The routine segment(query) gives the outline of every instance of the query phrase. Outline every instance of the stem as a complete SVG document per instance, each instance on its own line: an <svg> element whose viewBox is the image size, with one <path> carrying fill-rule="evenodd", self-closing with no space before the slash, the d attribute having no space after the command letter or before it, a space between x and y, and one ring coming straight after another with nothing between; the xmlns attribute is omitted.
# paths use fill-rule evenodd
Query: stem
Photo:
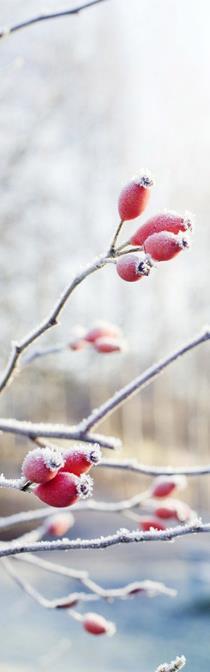
<svg viewBox="0 0 210 672"><path fill-rule="evenodd" d="M64 291L51 312L48 318L45 319L41 324L28 334L22 340L17 343L13 343L12 349L8 363L0 381L0 391L1 393L9 382L17 366L20 356L29 346L49 329L58 324L58 318L67 301L77 286L81 284L84 279L93 273L102 268L111 261L106 255L100 257L89 265L74 278Z"/></svg>
<svg viewBox="0 0 210 672"><path fill-rule="evenodd" d="M0 33L0 38L1 38L15 32L41 22L43 21L60 18L72 15L78 15L82 11L100 3L106 0L93 0L89 2L78 6L74 8L50 13L46 13L44 12L30 19L24 21L20 23L4 29Z"/></svg>
<svg viewBox="0 0 210 672"><path fill-rule="evenodd" d="M165 475L169 476L174 475L183 475L191 477L195 477L201 475L210 475L210 464L202 466L202 465L190 467L165 467L149 466L142 464L138 463L135 459L125 460L123 461L102 459L98 464L96 468L109 468L114 469L124 470L149 476L159 476Z"/></svg>
<svg viewBox="0 0 210 672"><path fill-rule="evenodd" d="M107 437L102 435L85 433L78 430L76 425L72 427L62 424L38 423L33 423L29 421L19 421L15 419L8 419L0 418L0 431L7 433L25 436L29 438L45 437L48 438L57 438L67 440L74 440L96 445L96 443L102 447L110 449L114 449L119 448L121 444L119 440L112 437Z"/></svg>
<svg viewBox="0 0 210 672"><path fill-rule="evenodd" d="M125 222L121 220L118 225L116 231L112 240L111 245L109 250L108 255L113 256L115 253L115 249L117 240L121 230L124 223Z"/></svg>
<svg viewBox="0 0 210 672"><path fill-rule="evenodd" d="M200 335L193 338L188 342L170 355L157 363L150 367L144 372L122 388L111 397L95 411L94 411L78 425L78 429L85 433L90 430L103 420L115 410L120 407L123 403L140 389L144 387L150 383L164 371L168 366L181 357L204 342L208 341L210 338L210 329L208 326Z"/></svg>

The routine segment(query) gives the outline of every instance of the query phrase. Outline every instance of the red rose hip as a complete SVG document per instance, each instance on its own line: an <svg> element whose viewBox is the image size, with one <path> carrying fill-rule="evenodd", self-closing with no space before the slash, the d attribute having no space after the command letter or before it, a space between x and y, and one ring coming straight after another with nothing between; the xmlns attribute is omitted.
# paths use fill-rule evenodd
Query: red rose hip
<svg viewBox="0 0 210 672"><path fill-rule="evenodd" d="M95 341L101 338L117 338L121 337L121 331L117 325L106 322L101 321L97 321L93 326L86 334L84 338L87 342L91 343L95 343Z"/></svg>
<svg viewBox="0 0 210 672"><path fill-rule="evenodd" d="M156 478L153 482L150 489L150 496L155 498L157 497L164 498L170 495L176 488L182 489L186 487L186 477L179 475L175 475L173 476L161 476Z"/></svg>
<svg viewBox="0 0 210 672"><path fill-rule="evenodd" d="M166 527L165 525L154 518L152 517L144 518L142 517L138 525L139 529L143 531L148 531L151 529L159 530L163 530L167 528Z"/></svg>
<svg viewBox="0 0 210 672"><path fill-rule="evenodd" d="M153 260L160 261L167 261L173 258L185 248L190 246L188 242L185 238L180 238L171 232L167 232L163 231L163 232L153 234L147 238L144 244L144 248L145 252L151 256Z"/></svg>
<svg viewBox="0 0 210 672"><path fill-rule="evenodd" d="M22 472L26 479L32 482L39 483L43 483L49 481L55 477L59 470L63 465L63 461L62 454L59 450L55 450L49 447L44 448L37 448L29 452L26 456L23 462L22 467Z"/></svg>
<svg viewBox="0 0 210 672"><path fill-rule="evenodd" d="M128 282L135 282L139 280L145 276L148 276L151 270L151 264L148 259L144 256L130 253L119 257L116 264L116 269L119 276L124 280Z"/></svg>
<svg viewBox="0 0 210 672"><path fill-rule="evenodd" d="M138 176L133 177L131 181L126 185L125 185L120 194L118 202L118 209L121 221L124 221L136 218L144 211L148 202L150 195L150 190L154 183L152 178L150 174L142 171L142 174Z"/></svg>
<svg viewBox="0 0 210 672"><path fill-rule="evenodd" d="M79 477L74 474L65 472L59 472L53 480L39 485L34 490L34 494L42 501L51 506L60 507L66 507L72 505L80 498L88 497L92 491L92 481L89 476L79 478Z"/></svg>
<svg viewBox="0 0 210 672"><path fill-rule="evenodd" d="M177 234L180 232L184 232L192 229L192 220L189 214L182 218L178 213L170 211L165 211L155 215L143 224L139 228L132 236L130 240L131 244L140 246L143 245L147 238L151 235L155 233L159 233L163 231L170 232Z"/></svg>
<svg viewBox="0 0 210 672"><path fill-rule="evenodd" d="M84 615L82 621L84 629L89 633L95 635L99 635L106 634L111 636L115 633L116 629L114 623L108 621L102 616L96 613L89 612Z"/></svg>
<svg viewBox="0 0 210 672"><path fill-rule="evenodd" d="M78 446L78 447L67 450L63 452L63 456L64 464L60 471L69 472L78 476L89 471L91 467L99 463L101 459L101 451L99 446L92 446L85 449Z"/></svg>

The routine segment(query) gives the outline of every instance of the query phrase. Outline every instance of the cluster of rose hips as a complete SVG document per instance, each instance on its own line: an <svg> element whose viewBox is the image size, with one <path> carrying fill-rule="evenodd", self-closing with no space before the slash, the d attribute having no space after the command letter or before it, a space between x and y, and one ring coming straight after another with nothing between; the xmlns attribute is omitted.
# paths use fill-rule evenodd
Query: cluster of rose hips
<svg viewBox="0 0 210 672"><path fill-rule="evenodd" d="M134 282L144 277L149 275L154 262L169 261L184 249L189 246L189 242L182 234L192 230L192 221L189 215L183 217L176 212L168 211L164 211L153 216L138 228L122 248L130 245L142 249L142 254L128 253L124 254L118 258L116 265L116 269L119 276L124 280L130 282ZM154 183L149 174L144 174L139 177L134 177L122 190L119 197L118 207L121 223L134 219L142 214L148 202L151 188Z"/></svg>
<svg viewBox="0 0 210 672"><path fill-rule="evenodd" d="M149 509L150 515L146 516L140 516L138 524L139 529L144 531L155 530L165 530L168 525L168 521L172 522L185 523L190 522L196 515L187 504L177 499L170 498L170 495L177 489L183 489L186 485L186 480L185 476L175 475L173 476L161 476L156 478L152 484L148 494L148 499L146 503ZM161 499L161 503L156 501L154 501Z"/></svg>
<svg viewBox="0 0 210 672"><path fill-rule="evenodd" d="M61 451L57 448L48 447L42 448L38 447L27 454L22 465L22 472L29 485L34 484L33 493L42 501L51 506L58 507L65 507L70 506L77 502L80 498L84 498L92 495L92 480L87 473L95 465L101 460L101 452L99 446L89 446L85 448L81 445Z"/></svg>
<svg viewBox="0 0 210 672"><path fill-rule="evenodd" d="M72 350L77 351L81 350L88 345L92 346L95 351L103 354L115 352L123 352L126 348L126 343L123 337L121 329L114 324L102 321L96 321L90 329L86 330L80 327L76 335L69 344L69 348Z"/></svg>

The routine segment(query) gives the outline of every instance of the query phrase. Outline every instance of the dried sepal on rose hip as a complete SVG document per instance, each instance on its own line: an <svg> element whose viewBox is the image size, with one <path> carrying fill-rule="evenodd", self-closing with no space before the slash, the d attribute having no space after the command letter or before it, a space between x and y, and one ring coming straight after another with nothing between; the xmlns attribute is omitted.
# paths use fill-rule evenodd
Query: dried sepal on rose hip
<svg viewBox="0 0 210 672"><path fill-rule="evenodd" d="M143 531L149 531L152 529L160 531L166 529L166 526L155 518L156 517L144 517L142 516L138 523L138 528Z"/></svg>
<svg viewBox="0 0 210 672"><path fill-rule="evenodd" d="M97 321L86 333L84 337L87 342L92 344L96 342L98 339L103 338L117 338L115 339L121 338L122 334L121 330L120 329L117 325L113 324L103 321Z"/></svg>
<svg viewBox="0 0 210 672"><path fill-rule="evenodd" d="M175 475L173 476L160 476L155 479L152 484L150 488L150 496L156 498L164 498L168 496L177 489L183 489L186 487L187 483L185 476L179 475Z"/></svg>
<svg viewBox="0 0 210 672"><path fill-rule="evenodd" d="M130 242L132 245L136 245L140 246L143 245L147 238L151 235L155 233L159 233L163 231L170 232L177 234L180 232L192 231L192 217L190 213L186 213L184 217L175 212L171 211L162 211L164 212L154 215L138 228L136 232L131 236Z"/></svg>
<svg viewBox="0 0 210 672"><path fill-rule="evenodd" d="M91 634L96 635L101 635L105 634L109 636L113 636L116 632L116 628L115 624L107 620L102 616L96 613L92 612L87 612L82 618L82 623L84 630Z"/></svg>
<svg viewBox="0 0 210 672"><path fill-rule="evenodd" d="M72 473L64 472L59 472L53 480L36 486L33 492L40 500L51 506L60 507L65 507L70 506L77 502L79 499L89 497L92 493L92 480L88 475L79 477Z"/></svg>
<svg viewBox="0 0 210 672"><path fill-rule="evenodd" d="M99 353L107 354L115 352L122 352L126 350L126 342L122 339L104 337L96 340L93 344L94 349Z"/></svg>
<svg viewBox="0 0 210 672"><path fill-rule="evenodd" d="M146 239L144 245L144 249L146 253L150 255L153 260L158 261L167 261L172 259L184 249L189 247L189 243L187 239L183 237L179 237L173 233L169 232L162 231L162 232L153 234Z"/></svg>
<svg viewBox="0 0 210 672"><path fill-rule="evenodd" d="M151 270L152 265L149 259L145 255L139 254L140 255L130 253L129 254L123 255L118 258L116 265L116 270L120 278L128 282L135 282L141 279L146 276L148 276Z"/></svg>
<svg viewBox="0 0 210 672"><path fill-rule="evenodd" d="M57 536L61 537L65 535L73 526L75 521L74 517L71 513L58 513L46 519L45 524L44 522L45 534L52 536Z"/></svg>
<svg viewBox="0 0 210 672"><path fill-rule="evenodd" d="M63 465L63 460L62 453L58 449L54 449L50 447L44 448L37 448L28 452L24 459L22 466L22 472L24 477L28 480L35 483L43 483L54 479L59 470Z"/></svg>
<svg viewBox="0 0 210 672"><path fill-rule="evenodd" d="M150 195L150 190L154 183L154 181L149 171L142 171L139 175L132 178L129 183L124 186L120 194L118 202L118 209L121 221L131 220L139 216L145 209L147 205Z"/></svg>
<svg viewBox="0 0 210 672"><path fill-rule="evenodd" d="M82 446L77 446L73 448L66 449L63 453L63 466L60 471L69 472L78 476L89 471L92 467L100 462L102 456L100 448L97 444L96 445L85 448Z"/></svg>

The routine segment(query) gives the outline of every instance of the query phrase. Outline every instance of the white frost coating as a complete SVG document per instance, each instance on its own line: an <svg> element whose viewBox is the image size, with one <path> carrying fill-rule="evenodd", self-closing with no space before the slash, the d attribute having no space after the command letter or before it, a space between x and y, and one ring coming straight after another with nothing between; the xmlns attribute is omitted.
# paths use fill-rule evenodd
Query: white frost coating
<svg viewBox="0 0 210 672"><path fill-rule="evenodd" d="M156 672L177 672L182 669L185 665L186 663L186 659L184 655L180 656L182 657L177 657L175 660L170 662L169 664L165 663L161 665L157 668Z"/></svg>
<svg viewBox="0 0 210 672"><path fill-rule="evenodd" d="M0 488L4 488L21 489L23 488L26 482L26 480L24 477L17 479L8 479L4 476L3 472L1 475L0 473Z"/></svg>
<svg viewBox="0 0 210 672"><path fill-rule="evenodd" d="M29 457L33 457L35 461L41 459L46 467L51 470L57 469L63 466L64 463L61 451L56 448L47 447L43 448L38 447L38 448L32 450L28 452L23 462L23 468Z"/></svg>

